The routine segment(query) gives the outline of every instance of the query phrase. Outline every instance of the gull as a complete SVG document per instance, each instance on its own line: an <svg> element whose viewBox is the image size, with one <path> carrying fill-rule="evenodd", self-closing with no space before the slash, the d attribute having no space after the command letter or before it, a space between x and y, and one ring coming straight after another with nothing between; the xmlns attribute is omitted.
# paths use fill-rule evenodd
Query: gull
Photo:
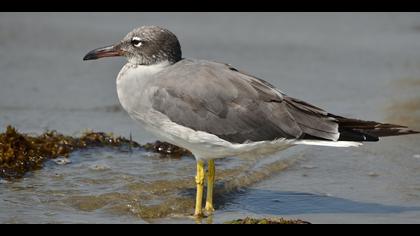
<svg viewBox="0 0 420 236"><path fill-rule="evenodd" d="M131 31L120 41L110 46L100 48L90 51L82 60L91 60L105 57L124 56L128 62L123 66L116 79L117 94L120 102L131 118L138 122L147 130L160 139L191 151L197 162L196 186L195 217L204 217L202 204L205 176L205 161L208 165L206 202L204 209L209 215L214 211L213 200L213 189L215 177L215 159L234 156L239 157L272 154L296 145L315 145L337 147L355 147L369 141L378 141L380 137L419 133L403 126L349 118L335 115L299 99L289 96L269 83L228 64L212 61L183 58L180 44L175 34L164 28L156 26L142 26Z"/></svg>

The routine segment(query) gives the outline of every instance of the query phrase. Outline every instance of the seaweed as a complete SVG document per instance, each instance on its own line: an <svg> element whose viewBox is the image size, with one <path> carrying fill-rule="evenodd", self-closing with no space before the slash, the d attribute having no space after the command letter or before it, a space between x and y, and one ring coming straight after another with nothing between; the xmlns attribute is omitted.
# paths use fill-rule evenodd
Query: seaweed
<svg viewBox="0 0 420 236"><path fill-rule="evenodd" d="M48 131L38 136L32 136L20 133L13 126L7 126L6 131L0 134L0 178L8 179L19 178L23 177L28 171L36 170L42 168L43 162L49 159L54 159L58 157L64 157L68 158L73 151L97 147L129 147L131 151L134 148L142 148L147 151L156 152L168 156L179 157L183 155L188 155L191 153L184 149L168 143L158 141L142 145L129 139L122 137L115 137L111 134L107 134L102 132L94 132L90 131L85 133L80 137L74 137L68 136L52 131Z"/></svg>
<svg viewBox="0 0 420 236"><path fill-rule="evenodd" d="M264 218L258 219L249 217L245 217L247 218L234 220L230 221L224 223L227 224L312 224L309 222L298 219L296 220L289 219L279 218Z"/></svg>
<svg viewBox="0 0 420 236"><path fill-rule="evenodd" d="M191 156L192 154L191 152L186 149L176 146L166 142L156 141L153 143L146 143L143 147L146 151L150 151L159 153L172 156L175 157L187 156Z"/></svg>

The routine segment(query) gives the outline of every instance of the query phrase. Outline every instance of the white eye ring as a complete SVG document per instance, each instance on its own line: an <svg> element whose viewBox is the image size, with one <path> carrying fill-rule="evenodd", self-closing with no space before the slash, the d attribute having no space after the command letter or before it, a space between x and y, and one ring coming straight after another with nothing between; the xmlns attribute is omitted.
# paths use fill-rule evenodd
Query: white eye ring
<svg viewBox="0 0 420 236"><path fill-rule="evenodd" d="M131 44L136 47L140 47L142 45L142 41L141 38L137 37L133 37L131 40Z"/></svg>

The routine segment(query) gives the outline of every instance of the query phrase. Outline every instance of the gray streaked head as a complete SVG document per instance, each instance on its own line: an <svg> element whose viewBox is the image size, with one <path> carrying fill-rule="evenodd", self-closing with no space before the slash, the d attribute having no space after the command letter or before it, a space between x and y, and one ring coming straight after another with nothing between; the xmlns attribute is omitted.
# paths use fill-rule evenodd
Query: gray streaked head
<svg viewBox="0 0 420 236"><path fill-rule="evenodd" d="M176 36L168 30L157 26L142 26L131 31L119 42L110 46L96 49L88 53L83 59L88 60L97 59L102 57L119 56L125 56L130 63L142 65L152 65L160 62L167 61L174 63L180 60L182 56L180 44Z"/></svg>

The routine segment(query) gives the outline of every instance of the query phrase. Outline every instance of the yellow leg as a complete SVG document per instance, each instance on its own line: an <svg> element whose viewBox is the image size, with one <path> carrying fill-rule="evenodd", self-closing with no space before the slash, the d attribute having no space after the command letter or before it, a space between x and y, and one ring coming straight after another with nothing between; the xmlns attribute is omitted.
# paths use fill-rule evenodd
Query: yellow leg
<svg viewBox="0 0 420 236"><path fill-rule="evenodd" d="M197 167L196 184L197 188L196 199L196 203L194 216L199 217L203 216L202 211L202 199L203 195L204 177L205 176L204 169L204 162L199 160L198 162L197 160Z"/></svg>
<svg viewBox="0 0 420 236"><path fill-rule="evenodd" d="M208 174L207 193L205 209L208 212L212 212L214 211L213 202L213 194L215 175L215 165L214 160L209 160L208 163Z"/></svg>

